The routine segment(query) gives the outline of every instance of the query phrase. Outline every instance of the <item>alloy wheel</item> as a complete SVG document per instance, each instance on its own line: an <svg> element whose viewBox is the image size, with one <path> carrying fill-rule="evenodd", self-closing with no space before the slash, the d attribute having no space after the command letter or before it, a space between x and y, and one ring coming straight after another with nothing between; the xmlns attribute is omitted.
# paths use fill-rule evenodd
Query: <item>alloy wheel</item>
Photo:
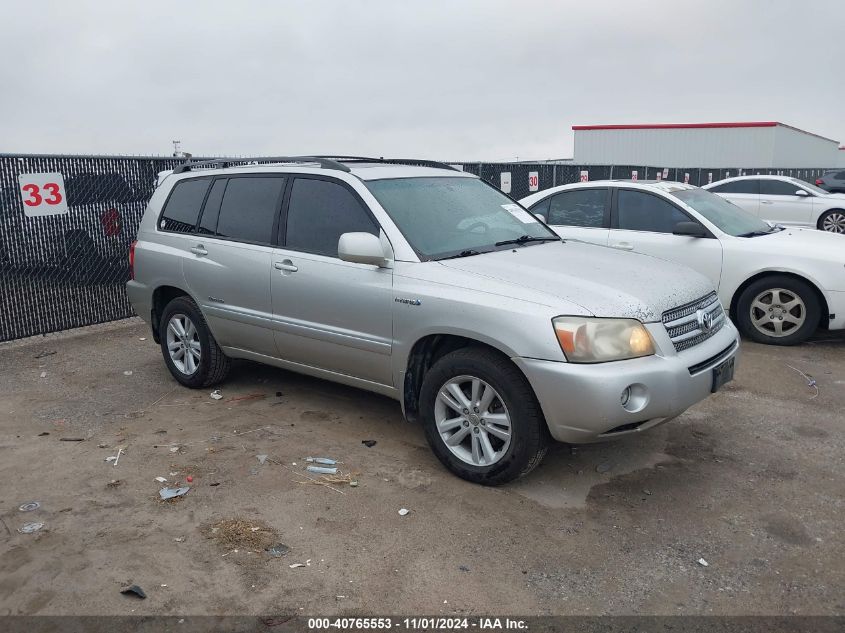
<svg viewBox="0 0 845 633"><path fill-rule="evenodd" d="M806 306L801 297L792 291L781 288L772 288L759 293L752 302L750 308L750 315L753 326L760 332L767 336L779 338L791 335L803 325L807 316Z"/></svg>
<svg viewBox="0 0 845 633"><path fill-rule="evenodd" d="M448 380L439 390L434 409L437 432L448 449L463 462L475 466L490 466L502 459L511 444L512 426L510 416L502 398L492 386L483 380L473 376L463 375Z"/></svg>
<svg viewBox="0 0 845 633"><path fill-rule="evenodd" d="M822 229L826 231L841 234L845 233L845 213L841 212L832 212L825 216L822 222Z"/></svg>
<svg viewBox="0 0 845 633"><path fill-rule="evenodd" d="M195 373L199 366L202 351L198 331L189 317L184 314L173 314L168 323L166 336L167 348L170 358L176 368L185 375L191 375Z"/></svg>

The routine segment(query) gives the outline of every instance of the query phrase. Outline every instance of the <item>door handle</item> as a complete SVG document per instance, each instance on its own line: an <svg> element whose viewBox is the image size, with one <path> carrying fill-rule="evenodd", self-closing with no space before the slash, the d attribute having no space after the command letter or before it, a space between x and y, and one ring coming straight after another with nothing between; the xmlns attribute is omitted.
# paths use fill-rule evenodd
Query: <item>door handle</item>
<svg viewBox="0 0 845 633"><path fill-rule="evenodd" d="M291 260L285 260L283 261L274 263L274 268L281 271L290 273L298 271L298 267L291 262Z"/></svg>
<svg viewBox="0 0 845 633"><path fill-rule="evenodd" d="M773 204L773 201L767 200L761 200L761 203L764 204Z"/></svg>
<svg viewBox="0 0 845 633"><path fill-rule="evenodd" d="M611 243L611 247L616 249L630 251L634 250L633 244L625 242L620 242L612 244Z"/></svg>
<svg viewBox="0 0 845 633"><path fill-rule="evenodd" d="M194 246L189 249L193 254L200 256L205 256L209 253L208 252L203 246L204 245L198 245Z"/></svg>

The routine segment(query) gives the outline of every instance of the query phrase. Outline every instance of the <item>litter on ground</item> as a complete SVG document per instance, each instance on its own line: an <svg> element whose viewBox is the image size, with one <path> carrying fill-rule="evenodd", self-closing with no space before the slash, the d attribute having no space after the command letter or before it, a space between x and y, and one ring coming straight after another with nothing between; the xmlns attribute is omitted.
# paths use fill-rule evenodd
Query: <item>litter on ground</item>
<svg viewBox="0 0 845 633"><path fill-rule="evenodd" d="M179 488L162 488L159 492L161 500L166 500L185 495L190 489L190 487L181 487Z"/></svg>
<svg viewBox="0 0 845 633"><path fill-rule="evenodd" d="M310 465L305 469L309 472L317 474L322 474L333 475L337 473L337 468L333 467L317 466Z"/></svg>
<svg viewBox="0 0 845 633"><path fill-rule="evenodd" d="M127 595L134 596L141 599L145 599L147 597L145 592L140 586L136 585L129 585L131 586L124 587L120 589L120 593Z"/></svg>
<svg viewBox="0 0 845 633"><path fill-rule="evenodd" d="M44 522L30 522L24 524L19 530L20 533L27 534L36 532L40 530L44 527Z"/></svg>
<svg viewBox="0 0 845 633"><path fill-rule="evenodd" d="M318 457L316 458L312 457L308 457L304 460L309 463L314 463L324 465L329 465L329 466L337 464L336 460L329 458Z"/></svg>

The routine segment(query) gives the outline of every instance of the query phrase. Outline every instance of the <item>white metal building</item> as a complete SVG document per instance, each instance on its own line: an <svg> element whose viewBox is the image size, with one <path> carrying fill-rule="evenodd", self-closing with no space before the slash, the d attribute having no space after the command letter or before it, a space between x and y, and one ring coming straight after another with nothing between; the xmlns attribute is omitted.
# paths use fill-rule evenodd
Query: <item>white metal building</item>
<svg viewBox="0 0 845 633"><path fill-rule="evenodd" d="M574 160L580 164L650 165L668 167L704 167L723 168L738 167L761 168L814 168L835 166L841 161L838 141L777 122L736 122L681 124L627 125L574 125Z"/></svg>

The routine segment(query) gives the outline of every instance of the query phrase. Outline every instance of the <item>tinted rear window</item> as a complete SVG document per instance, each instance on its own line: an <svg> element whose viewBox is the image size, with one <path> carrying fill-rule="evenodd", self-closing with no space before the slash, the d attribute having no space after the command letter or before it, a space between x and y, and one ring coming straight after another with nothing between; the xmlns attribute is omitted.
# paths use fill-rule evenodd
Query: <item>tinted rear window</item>
<svg viewBox="0 0 845 633"><path fill-rule="evenodd" d="M163 209L159 223L160 228L164 230L183 233L189 233L193 231L197 221L201 207L210 183L210 179L204 178L179 181L175 186Z"/></svg>
<svg viewBox="0 0 845 633"><path fill-rule="evenodd" d="M760 190L759 184L761 180L755 179L749 179L729 182L709 189L712 193L726 193L749 194L759 194Z"/></svg>
<svg viewBox="0 0 845 633"><path fill-rule="evenodd" d="M227 179L219 179L215 181L207 198L198 229L199 234L215 235L216 233L219 212L224 192L226 188Z"/></svg>
<svg viewBox="0 0 845 633"><path fill-rule="evenodd" d="M271 243L274 223L284 189L285 177L235 177L229 179L223 197L218 219L216 234L222 237L226 237L241 241L265 244Z"/></svg>
<svg viewBox="0 0 845 633"><path fill-rule="evenodd" d="M607 189L579 189L560 193L552 198L548 216L548 224L596 228L604 226L607 197Z"/></svg>

